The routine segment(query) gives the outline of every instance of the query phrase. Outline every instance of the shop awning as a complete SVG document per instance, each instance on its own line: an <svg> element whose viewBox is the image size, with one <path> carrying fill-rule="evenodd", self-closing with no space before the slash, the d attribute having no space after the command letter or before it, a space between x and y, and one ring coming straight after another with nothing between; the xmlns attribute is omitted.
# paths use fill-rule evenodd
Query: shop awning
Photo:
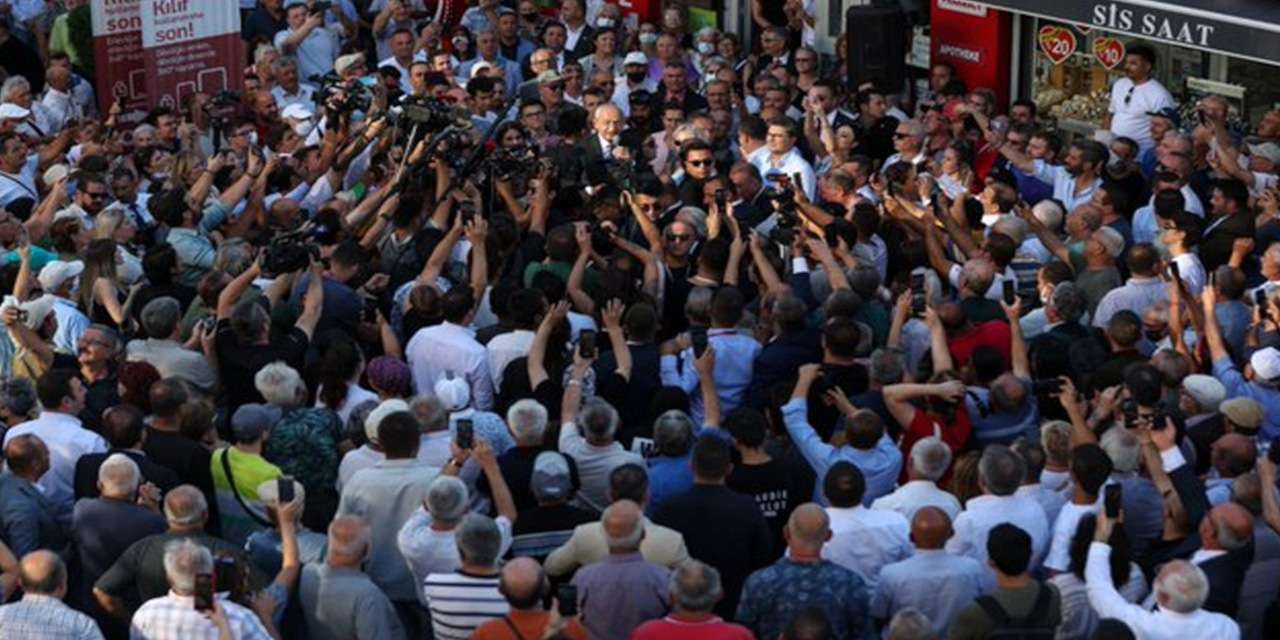
<svg viewBox="0 0 1280 640"><path fill-rule="evenodd" d="M995 8L1091 27L1139 38L1247 58L1270 64L1280 65L1280 3L1272 0L1109 0L982 0L982 4Z"/></svg>

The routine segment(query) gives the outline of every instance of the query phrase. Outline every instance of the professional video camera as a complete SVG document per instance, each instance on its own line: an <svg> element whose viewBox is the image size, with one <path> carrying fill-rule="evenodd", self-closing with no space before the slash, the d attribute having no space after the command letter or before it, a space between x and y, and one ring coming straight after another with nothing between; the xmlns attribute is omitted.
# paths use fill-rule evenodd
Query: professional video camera
<svg viewBox="0 0 1280 640"><path fill-rule="evenodd" d="M315 235L322 232L311 228L304 227L277 235L268 246L263 261L263 270L266 275L273 276L297 271L307 267L313 258L318 259L320 255L320 247L312 241Z"/></svg>
<svg viewBox="0 0 1280 640"><path fill-rule="evenodd" d="M372 87L365 84L362 79L350 82L346 82L335 73L329 73L319 79L319 88L313 95L314 102L320 109L331 108L339 112L367 112L370 108L374 98Z"/></svg>
<svg viewBox="0 0 1280 640"><path fill-rule="evenodd" d="M456 123L459 114L457 109L444 101L429 97L419 97L407 96L387 111L391 125L409 129L420 127L423 132L431 132L440 131Z"/></svg>

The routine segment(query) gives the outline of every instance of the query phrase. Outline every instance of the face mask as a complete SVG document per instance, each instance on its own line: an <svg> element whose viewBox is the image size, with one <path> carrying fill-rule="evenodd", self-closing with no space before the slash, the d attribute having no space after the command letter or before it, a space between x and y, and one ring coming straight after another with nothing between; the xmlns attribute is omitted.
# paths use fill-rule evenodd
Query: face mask
<svg viewBox="0 0 1280 640"><path fill-rule="evenodd" d="M659 36L655 33L651 33L647 32L645 33L641 33L639 37L640 43L644 45L651 45L655 44Z"/></svg>
<svg viewBox="0 0 1280 640"><path fill-rule="evenodd" d="M248 139L251 145L256 146L258 145L258 135L256 131L251 131L248 136Z"/></svg>
<svg viewBox="0 0 1280 640"><path fill-rule="evenodd" d="M600 28L612 28L615 23L613 19L609 18L601 18L597 20L597 26Z"/></svg>
<svg viewBox="0 0 1280 640"><path fill-rule="evenodd" d="M299 122L294 127L295 133L305 139L314 128L314 123L308 120Z"/></svg>
<svg viewBox="0 0 1280 640"><path fill-rule="evenodd" d="M704 55L708 55L714 52L715 48L715 44L708 42L700 42L697 44L697 48L700 53Z"/></svg>
<svg viewBox="0 0 1280 640"><path fill-rule="evenodd" d="M530 13L526 14L521 14L520 16L522 20L532 23L537 21L538 15L537 13Z"/></svg>
<svg viewBox="0 0 1280 640"><path fill-rule="evenodd" d="M647 72L643 71L634 72L628 71L626 74L627 79L633 83L639 83L644 81L647 76Z"/></svg>

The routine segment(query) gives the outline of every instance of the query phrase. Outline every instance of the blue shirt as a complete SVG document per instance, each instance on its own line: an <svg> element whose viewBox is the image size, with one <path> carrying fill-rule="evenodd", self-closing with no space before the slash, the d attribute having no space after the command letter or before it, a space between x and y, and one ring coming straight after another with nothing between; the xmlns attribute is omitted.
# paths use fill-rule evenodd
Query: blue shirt
<svg viewBox="0 0 1280 640"><path fill-rule="evenodd" d="M204 208L200 221L195 228L171 228L166 239L180 259L182 270L175 280L179 284L196 287L202 277L213 269L217 248L210 236L230 215L231 209L219 201L215 201Z"/></svg>
<svg viewBox="0 0 1280 640"><path fill-rule="evenodd" d="M777 638L791 619L801 610L813 607L823 610L832 626L834 637L840 640L849 640L872 637L869 611L869 594L864 582L856 573L825 560L814 563L801 563L788 558L783 558L774 564L752 574L745 584L735 617L736 621L752 630L757 638Z"/></svg>
<svg viewBox="0 0 1280 640"><path fill-rule="evenodd" d="M917 549L914 556L882 568L879 575L879 581L870 602L871 615L878 619L890 620L898 611L909 607L922 611L932 622L934 631L942 638L956 614L976 598L994 588L992 574L981 564L972 558L948 553L939 549Z"/></svg>
<svg viewBox="0 0 1280 640"><path fill-rule="evenodd" d="M1094 182L1082 191L1076 192L1076 176L1072 176L1062 165L1050 165L1041 160L1035 160L1036 171L1032 175L1040 181L1053 186L1053 197L1064 203L1066 212L1073 212L1079 205L1091 202L1093 194L1102 183L1101 178L1095 178Z"/></svg>
<svg viewBox="0 0 1280 640"><path fill-rule="evenodd" d="M1013 414L997 413L991 403L989 389L981 387L970 387L966 389L965 401L972 423L972 446L979 450L989 444L1001 444L1008 445L1021 436L1038 430L1039 424L1038 406L1034 394L1030 393L1030 381L1024 380L1027 385L1027 400L1021 410Z"/></svg>
<svg viewBox="0 0 1280 640"><path fill-rule="evenodd" d="M666 457L654 457L649 460L649 481L650 499L646 513L651 516L655 513L661 502L667 498L687 492L693 485L694 479L690 464L690 454L678 458Z"/></svg>
<svg viewBox="0 0 1280 640"><path fill-rule="evenodd" d="M708 341L715 349L715 361L714 378L720 401L722 415L727 415L743 403L747 389L753 379L754 363L762 348L758 341L733 329L712 329L707 331ZM691 347L681 353L682 366L677 370L675 356L662 357L662 377L664 385L681 387L690 397L690 414L695 424L705 423L705 409L700 390L699 377L695 367L695 357Z"/></svg>
<svg viewBox="0 0 1280 640"><path fill-rule="evenodd" d="M1213 373L1226 388L1227 398L1246 397L1257 401L1264 409L1264 420L1261 426L1260 439L1264 442L1269 442L1280 436L1280 390L1263 387L1246 380L1228 356L1213 363Z"/></svg>
<svg viewBox="0 0 1280 640"><path fill-rule="evenodd" d="M887 434L881 438L873 449L862 450L847 446L837 448L821 440L807 420L807 399L792 399L782 407L785 425L791 439L804 458L816 473L815 499L826 505L825 497L821 495L821 486L827 472L836 462L847 461L857 466L864 476L866 483L866 492L862 504L867 507L876 499L893 491L902 466L902 454Z"/></svg>
<svg viewBox="0 0 1280 640"><path fill-rule="evenodd" d="M1141 317L1154 302L1168 302L1168 287L1159 277L1143 277L1133 276L1124 285L1110 291L1102 298L1094 312L1092 325L1105 330L1115 313L1122 310L1131 310Z"/></svg>

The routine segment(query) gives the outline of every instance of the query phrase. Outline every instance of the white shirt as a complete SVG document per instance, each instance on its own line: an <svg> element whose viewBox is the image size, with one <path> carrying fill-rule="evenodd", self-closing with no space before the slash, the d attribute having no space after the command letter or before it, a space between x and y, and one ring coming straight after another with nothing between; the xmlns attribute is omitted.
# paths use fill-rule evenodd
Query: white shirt
<svg viewBox="0 0 1280 640"><path fill-rule="evenodd" d="M607 497L608 477L614 468L627 463L635 463L646 467L643 457L638 454L625 450L620 443L614 442L602 447L590 444L582 436L575 422L563 422L561 428L558 443L559 451L573 458L578 470L581 486L574 501L583 506L602 512L609 503Z"/></svg>
<svg viewBox="0 0 1280 640"><path fill-rule="evenodd" d="M1238 640L1241 636L1239 625L1229 616L1200 609L1189 613L1179 613L1159 608L1154 611L1129 603L1116 590L1110 578L1110 546L1103 543L1092 542L1089 549L1085 575L1089 601L1099 618L1117 618L1132 629L1136 636L1144 640L1187 640L1191 639Z"/></svg>
<svg viewBox="0 0 1280 640"><path fill-rule="evenodd" d="M910 539L910 524L904 516L894 511L866 508L860 505L852 508L826 508L830 523L831 537L822 549L822 557L859 574L867 584L869 591L874 591L882 567L912 556L913 549Z"/></svg>
<svg viewBox="0 0 1280 640"><path fill-rule="evenodd" d="M1061 492L1048 489L1043 483L1019 486L1015 494L1030 498L1040 505L1046 515L1046 521L1051 523L1056 522L1058 516L1067 500Z"/></svg>
<svg viewBox="0 0 1280 640"><path fill-rule="evenodd" d="M5 207L15 200L23 198L30 198L38 204L40 200L35 182L39 161L38 156L33 154L29 156L26 164L22 166L16 174L0 171L0 207Z"/></svg>
<svg viewBox="0 0 1280 640"><path fill-rule="evenodd" d="M296 93L287 93L285 89L279 85L272 88L271 93L275 99L278 110L282 112L289 106L296 104L307 108L313 111L315 107L313 97L315 88L306 83L300 82Z"/></svg>
<svg viewBox="0 0 1280 640"><path fill-rule="evenodd" d="M901 486L892 493L877 499L871 505L872 509L896 511L910 521L919 509L928 506L935 507L945 512L951 520L955 519L962 509L959 501L954 495L938 488L934 482L926 480L912 480Z"/></svg>
<svg viewBox="0 0 1280 640"><path fill-rule="evenodd" d="M413 375L415 390L419 393L432 393L436 382L447 372L463 377L469 384L473 408L480 410L491 410L494 405L494 389L488 366L488 359L485 347L476 341L472 330L446 321L441 324L421 329L409 340L405 353Z"/></svg>
<svg viewBox="0 0 1280 640"><path fill-rule="evenodd" d="M966 510L959 515L953 523L954 533L948 542L946 548L948 552L968 555L986 566L988 558L987 549L987 538L991 529L1000 524L1014 523L1028 533L1031 538L1033 551L1031 566L1033 571L1040 566L1049 545L1049 525L1043 509L1034 500L1015 494L1010 496L983 495L970 499L966 505Z"/></svg>
<svg viewBox="0 0 1280 640"><path fill-rule="evenodd" d="M133 362L145 362L152 365L163 378L181 378L204 390L211 390L217 383L217 374L202 352L187 349L174 340L150 338L130 341L126 347L126 360Z"/></svg>
<svg viewBox="0 0 1280 640"><path fill-rule="evenodd" d="M366 401L372 400L377 401L379 396L375 393L362 388L354 383L348 383L347 393L343 401L335 411L344 427L353 409L357 406ZM314 407L323 407L319 392Z"/></svg>
<svg viewBox="0 0 1280 640"><path fill-rule="evenodd" d="M489 341L486 347L490 375L493 381L493 388L500 389L503 379L503 373L508 364L517 359L528 355L536 334L533 330L516 330L496 336Z"/></svg>
<svg viewBox="0 0 1280 640"><path fill-rule="evenodd" d="M400 83L402 91L406 93L412 93L412 88L409 73L409 68L399 63L394 56L382 60L377 64L378 68L387 67L394 67L400 74Z"/></svg>
<svg viewBox="0 0 1280 640"><path fill-rule="evenodd" d="M1036 172L1031 175L1042 182L1053 185L1053 196L1064 204L1067 213L1071 213L1081 204L1091 203L1093 194L1102 183L1101 177L1095 177L1094 182L1082 191L1076 192L1076 177L1071 175L1063 165L1050 165L1042 160L1034 160Z"/></svg>
<svg viewBox="0 0 1280 640"><path fill-rule="evenodd" d="M1064 572L1070 570L1070 546L1081 518L1087 514L1097 514L1099 504L1079 505L1069 501L1062 508L1053 524L1052 537L1048 553L1044 563L1045 568L1060 572Z"/></svg>
<svg viewBox="0 0 1280 640"><path fill-rule="evenodd" d="M83 427L81 421L75 416L45 409L39 418L10 428L5 434L4 444L21 435L35 435L42 440L49 452L51 469L41 477L37 483L57 510L58 517L66 524L70 522L75 500L73 487L76 463L85 454L107 452L107 444L101 436Z"/></svg>
<svg viewBox="0 0 1280 640"><path fill-rule="evenodd" d="M221 637L217 627L201 612L194 608L194 597L178 595L171 591L167 595L149 600L141 606L133 616L131 626L131 637L152 640L215 640ZM218 601L219 607L225 613L232 637L242 640L269 640L270 636L253 611L219 596Z"/></svg>
<svg viewBox="0 0 1280 640"><path fill-rule="evenodd" d="M1143 151L1155 145L1151 133L1151 116L1146 114L1157 112L1167 107L1176 107L1171 94L1154 77L1138 86L1130 79L1126 77L1118 80L1112 86L1109 111L1112 115L1111 131L1115 137L1129 137L1136 141Z"/></svg>
<svg viewBox="0 0 1280 640"><path fill-rule="evenodd" d="M51 135L61 130L69 118L79 119L83 117L82 109L73 99L71 95L49 87L40 102L44 107L50 118L51 130L45 133Z"/></svg>
<svg viewBox="0 0 1280 640"><path fill-rule="evenodd" d="M454 528L446 531L433 529L431 516L424 507L413 514L398 532L397 547L417 580L420 602L427 604L421 590L423 582L430 573L450 573L460 568L461 562L457 547ZM504 557L512 544L512 523L505 517L500 515L495 518L501 537L499 557Z"/></svg>
<svg viewBox="0 0 1280 640"><path fill-rule="evenodd" d="M799 153L794 147L781 160L774 162L771 153L763 146L760 154L748 159L759 170L766 187L776 186L776 182L767 177L772 173L780 172L790 177L796 173L800 173L805 193L810 201L815 201L816 185L815 175L811 166Z"/></svg>
<svg viewBox="0 0 1280 640"><path fill-rule="evenodd" d="M1188 253L1174 257L1173 261L1178 264L1181 278L1186 285L1192 296L1199 297L1206 284L1207 277L1201 261L1195 253Z"/></svg>

